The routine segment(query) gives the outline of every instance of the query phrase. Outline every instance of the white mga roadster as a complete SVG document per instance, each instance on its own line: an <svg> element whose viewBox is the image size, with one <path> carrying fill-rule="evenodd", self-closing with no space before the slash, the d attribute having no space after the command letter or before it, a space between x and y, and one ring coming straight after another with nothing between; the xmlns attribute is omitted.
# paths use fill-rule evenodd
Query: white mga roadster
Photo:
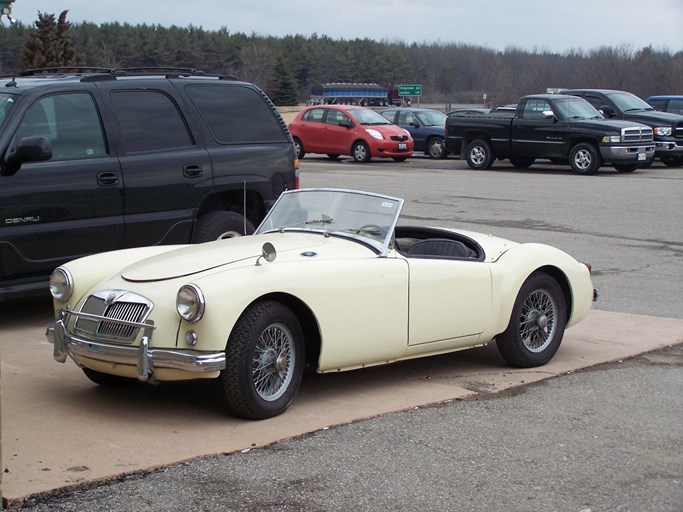
<svg viewBox="0 0 683 512"><path fill-rule="evenodd" d="M99 384L113 384L126 378L149 382L218 377L229 409L238 416L260 420L283 413L297 393L305 367L318 372L348 370L480 346L495 339L501 355L513 366L530 367L546 364L559 348L565 329L585 317L595 297L589 267L556 248L539 244L519 244L489 235L429 227L396 226L404 200L379 194L337 189L302 189L283 193L254 235L214 241L198 245L144 247L99 254L78 259L54 270L49 286L54 299L56 320L47 330L57 362L72 358L90 379Z"/></svg>

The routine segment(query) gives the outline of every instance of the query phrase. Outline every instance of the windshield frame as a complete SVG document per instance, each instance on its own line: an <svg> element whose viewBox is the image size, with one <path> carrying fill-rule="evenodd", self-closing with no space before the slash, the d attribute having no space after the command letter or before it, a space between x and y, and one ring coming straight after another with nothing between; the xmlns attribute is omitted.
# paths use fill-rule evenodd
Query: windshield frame
<svg viewBox="0 0 683 512"><path fill-rule="evenodd" d="M349 109L345 111L354 121L363 126L372 126L391 125L392 123L382 115L372 109L366 108L358 108L356 109Z"/></svg>
<svg viewBox="0 0 683 512"><path fill-rule="evenodd" d="M284 191L253 234L293 232L316 233L326 236L335 236L351 240L371 248L381 257L386 257L393 244L394 233L404 202L402 198L376 193L345 189L327 188L310 188ZM378 226L381 230L361 229L368 226Z"/></svg>

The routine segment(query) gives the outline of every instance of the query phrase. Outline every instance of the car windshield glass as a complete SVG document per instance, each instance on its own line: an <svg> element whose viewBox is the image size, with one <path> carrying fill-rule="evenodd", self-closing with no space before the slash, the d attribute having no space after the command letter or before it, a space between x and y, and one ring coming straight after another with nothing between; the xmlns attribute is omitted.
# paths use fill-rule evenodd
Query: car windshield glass
<svg viewBox="0 0 683 512"><path fill-rule="evenodd" d="M354 109L347 111L359 124L364 125L388 125L393 123L388 121L385 117L378 113L370 109Z"/></svg>
<svg viewBox="0 0 683 512"><path fill-rule="evenodd" d="M622 112L643 110L650 111L655 110L648 103L636 96L630 93L625 92L609 93L608 96Z"/></svg>
<svg viewBox="0 0 683 512"><path fill-rule="evenodd" d="M10 113L16 103L16 97L13 95L4 93L0 93L0 129L4 126L5 120L9 118Z"/></svg>
<svg viewBox="0 0 683 512"><path fill-rule="evenodd" d="M564 98L562 99L558 99L554 102L557 109L565 119L569 120L584 119L599 119L604 117L589 103L581 98Z"/></svg>
<svg viewBox="0 0 683 512"><path fill-rule="evenodd" d="M441 126L445 125L446 115L440 112L436 111L425 111L417 113L417 115L422 123L427 126Z"/></svg>
<svg viewBox="0 0 683 512"><path fill-rule="evenodd" d="M301 189L283 193L257 230L256 234L277 231L310 231L338 235L359 240L376 248L378 252L385 253L388 248L403 203L402 199L388 196L356 191L329 189Z"/></svg>

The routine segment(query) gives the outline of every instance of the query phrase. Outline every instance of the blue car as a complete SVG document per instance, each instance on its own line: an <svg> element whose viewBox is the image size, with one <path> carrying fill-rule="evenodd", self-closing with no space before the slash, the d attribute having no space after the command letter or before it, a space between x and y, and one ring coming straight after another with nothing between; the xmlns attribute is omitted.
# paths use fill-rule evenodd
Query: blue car
<svg viewBox="0 0 683 512"><path fill-rule="evenodd" d="M445 136L445 123L447 116L443 113L435 110L422 108L391 108L380 111L381 114L392 123L397 125L407 130L412 136L414 143L414 150L417 152L422 152L431 158L438 159L446 158L447 154L444 142Z"/></svg>
<svg viewBox="0 0 683 512"><path fill-rule="evenodd" d="M645 101L657 110L667 112L683 115L683 95L659 95L655 96L651 96Z"/></svg>

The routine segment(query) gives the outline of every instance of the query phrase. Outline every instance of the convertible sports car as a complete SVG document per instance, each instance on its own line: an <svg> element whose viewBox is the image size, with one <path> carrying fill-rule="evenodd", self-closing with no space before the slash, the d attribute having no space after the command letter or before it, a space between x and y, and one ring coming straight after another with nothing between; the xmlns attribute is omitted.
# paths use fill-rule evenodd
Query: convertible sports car
<svg viewBox="0 0 683 512"><path fill-rule="evenodd" d="M104 386L129 378L149 382L218 377L230 411L245 418L262 419L283 413L297 393L305 367L318 372L348 370L479 346L495 339L501 354L512 366L531 367L547 363L558 350L565 329L582 319L590 309L594 296L589 267L556 248L539 244L519 244L489 235L428 227L396 226L404 200L374 193L331 189L300 189L283 193L254 235L193 245L136 248L88 256L58 267L51 276L50 287L56 309L56 322L46 331L57 361L74 360L91 380Z"/></svg>

